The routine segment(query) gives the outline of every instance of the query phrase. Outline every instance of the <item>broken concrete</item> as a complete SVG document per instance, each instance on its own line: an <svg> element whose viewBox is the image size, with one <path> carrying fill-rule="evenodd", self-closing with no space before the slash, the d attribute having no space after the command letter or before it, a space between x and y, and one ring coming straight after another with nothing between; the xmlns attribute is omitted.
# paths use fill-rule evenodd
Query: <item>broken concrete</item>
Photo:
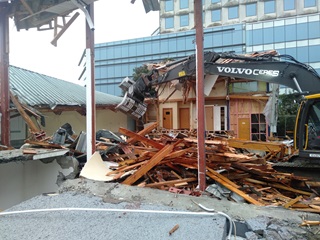
<svg viewBox="0 0 320 240"><path fill-rule="evenodd" d="M155 215L143 212L144 210L159 211L178 211L199 213L204 212L197 203L221 213L227 214L235 223L236 227L237 239L293 239L320 239L317 233L319 226L301 227L301 223L304 218L311 220L320 220L319 214L307 214L278 207L259 207L244 203L237 203L213 198L206 194L199 197L176 194L161 190L131 186L115 183L98 182L84 179L66 180L61 186L58 194L53 196L43 195L33 198L6 211L49 208L102 208L118 209L123 212L112 212L107 213L86 211L85 213L77 211L65 211L45 213L33 213L4 216L0 216L1 234L9 239L19 239L24 234L23 239L29 240L37 238L55 239L63 237L70 239L109 239L113 238L126 239L210 239L221 240L227 237L229 223L225 217L219 215L215 216L165 216L161 214L154 213ZM178 229L169 236L169 231L178 224ZM30 238L26 237L26 231L35 233ZM16 225L22 226L20 231L14 231Z"/></svg>

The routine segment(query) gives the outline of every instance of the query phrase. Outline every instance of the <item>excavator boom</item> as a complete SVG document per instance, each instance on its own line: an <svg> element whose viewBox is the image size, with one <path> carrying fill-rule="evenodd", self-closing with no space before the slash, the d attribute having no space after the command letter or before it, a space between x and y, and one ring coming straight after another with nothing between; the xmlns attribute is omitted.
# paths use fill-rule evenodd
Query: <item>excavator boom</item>
<svg viewBox="0 0 320 240"><path fill-rule="evenodd" d="M318 74L314 69L307 65L299 62L289 55L277 55L265 54L254 56L239 55L228 53L204 52L204 73L210 75L217 75L235 78L236 79L244 79L258 81L263 81L269 83L274 83L288 87L305 94L317 93L320 88L320 78ZM143 75L135 82L126 77L119 86L126 92L123 101L115 108L139 120L146 112L147 106L144 102L145 97L150 97L150 90L152 86L159 85L176 79L183 81L191 79L195 79L196 67L196 58L194 54L190 56L168 64L159 68L154 68L149 75ZM162 69L167 69L164 74L160 74Z"/></svg>

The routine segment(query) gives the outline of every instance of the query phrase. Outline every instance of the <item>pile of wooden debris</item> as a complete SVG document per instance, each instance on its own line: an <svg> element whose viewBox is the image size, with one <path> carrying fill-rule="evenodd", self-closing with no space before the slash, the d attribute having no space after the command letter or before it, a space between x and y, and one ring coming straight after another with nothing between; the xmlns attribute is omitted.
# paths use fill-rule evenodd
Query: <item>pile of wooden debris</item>
<svg viewBox="0 0 320 240"><path fill-rule="evenodd" d="M283 207L301 211L320 213L320 202L316 191L310 188L310 182L308 178L282 172L278 172L271 167L273 163L279 161L287 161L290 156L291 148L282 143L244 141L219 137L205 141L207 194L217 198L227 198L232 201L240 201L262 206L270 205ZM79 176L91 178L87 174L102 174L102 180L117 182L124 184L155 188L169 191L178 194L198 195L203 194L197 190L198 178L197 139L183 134L177 134L173 136L169 134L163 134L156 138L150 138L149 134L157 127L157 122L136 133L122 128L118 131L129 138L125 141L116 144L121 151L107 151L104 145L98 144L96 149L103 153L99 155L101 163L97 165L93 156L84 166ZM92 164L100 169L92 172ZM316 186L319 182L313 182Z"/></svg>

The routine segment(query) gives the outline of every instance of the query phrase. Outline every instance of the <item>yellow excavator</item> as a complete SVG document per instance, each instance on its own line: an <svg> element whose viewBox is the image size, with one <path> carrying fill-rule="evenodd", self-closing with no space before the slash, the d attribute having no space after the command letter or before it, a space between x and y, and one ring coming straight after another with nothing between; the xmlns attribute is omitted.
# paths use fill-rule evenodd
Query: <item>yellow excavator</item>
<svg viewBox="0 0 320 240"><path fill-rule="evenodd" d="M245 79L282 85L291 88L304 97L297 114L294 132L294 147L300 153L288 162L275 164L274 167L288 172L291 167L300 169L304 172L309 171L319 171L320 165L320 76L312 67L298 61L289 55L268 54L253 56L238 55L230 53L204 52L204 73L207 75L216 75L230 77L236 79ZM168 69L163 75L158 67L153 69L150 74L141 76L135 83L127 78L119 86L125 91L125 95L122 101L117 107L117 109L139 120L146 113L147 106L143 99L150 97L150 90L154 86L174 80L178 80L182 82L195 79L196 69L196 55L190 56L163 66Z"/></svg>

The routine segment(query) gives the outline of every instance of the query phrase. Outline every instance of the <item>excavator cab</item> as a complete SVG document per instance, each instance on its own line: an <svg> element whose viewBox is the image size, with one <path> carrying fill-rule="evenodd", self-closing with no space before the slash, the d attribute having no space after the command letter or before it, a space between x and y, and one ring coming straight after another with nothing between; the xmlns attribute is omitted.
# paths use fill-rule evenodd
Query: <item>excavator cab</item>
<svg viewBox="0 0 320 240"><path fill-rule="evenodd" d="M315 95L306 96L305 101L301 103L297 118L295 136L295 148L299 150L299 156L305 158L319 160L320 163L320 94L313 94Z"/></svg>

